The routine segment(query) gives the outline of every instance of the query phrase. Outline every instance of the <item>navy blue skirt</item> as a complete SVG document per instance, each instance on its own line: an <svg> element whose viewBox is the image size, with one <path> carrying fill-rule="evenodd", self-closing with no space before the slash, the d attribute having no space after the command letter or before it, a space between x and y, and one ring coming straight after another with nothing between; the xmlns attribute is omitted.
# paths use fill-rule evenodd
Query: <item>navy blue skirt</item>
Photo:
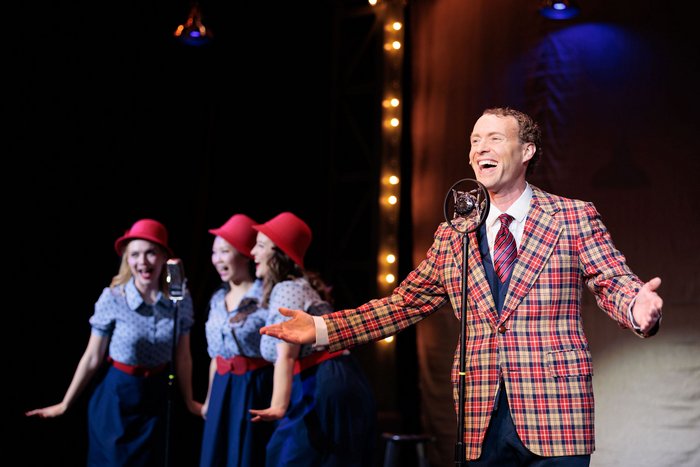
<svg viewBox="0 0 700 467"><path fill-rule="evenodd" d="M167 412L167 371L155 376L143 377L132 376L111 366L91 397L88 408L88 429L89 435L88 466L127 466L131 467L163 465L165 457Z"/></svg>
<svg viewBox="0 0 700 467"><path fill-rule="evenodd" d="M215 373L212 385L208 410L203 433L200 462L201 467L225 466L230 467L260 467L265 465L266 446L274 430L276 424L268 422L251 422L252 415L247 410L252 409L264 409L270 406L273 383L273 365L249 371L242 375L230 373L223 375Z"/></svg>
<svg viewBox="0 0 700 467"><path fill-rule="evenodd" d="M305 370L294 376L290 408L279 424L267 446L266 467L300 467L304 466L323 467L367 467L375 465L376 432L376 404L371 388L355 358L350 355L340 355Z"/></svg>

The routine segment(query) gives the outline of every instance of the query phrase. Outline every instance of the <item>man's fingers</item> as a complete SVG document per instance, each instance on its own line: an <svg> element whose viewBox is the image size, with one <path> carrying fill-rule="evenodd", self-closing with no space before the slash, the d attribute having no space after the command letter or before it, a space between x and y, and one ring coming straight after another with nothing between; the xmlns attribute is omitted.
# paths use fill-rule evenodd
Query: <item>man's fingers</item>
<svg viewBox="0 0 700 467"><path fill-rule="evenodd" d="M261 335L267 335L269 336L278 338L281 334L281 330L279 330L279 325L272 325L270 326L262 327L259 331Z"/></svg>
<svg viewBox="0 0 700 467"><path fill-rule="evenodd" d="M650 302L650 310L652 317L652 319L656 320L660 316L663 304L663 300L656 294L656 290L657 290L661 283L661 279L659 277L655 277L644 285L644 287L649 294Z"/></svg>
<svg viewBox="0 0 700 467"><path fill-rule="evenodd" d="M656 308L659 310L659 314L661 312L663 305L663 300L659 297L657 297L657 299L655 303Z"/></svg>
<svg viewBox="0 0 700 467"><path fill-rule="evenodd" d="M292 317L296 316L301 310L294 310L281 307L279 309L280 312L283 316Z"/></svg>
<svg viewBox="0 0 700 467"><path fill-rule="evenodd" d="M661 279L659 277L655 277L644 285L644 286L648 291L653 292L657 290L661 283Z"/></svg>

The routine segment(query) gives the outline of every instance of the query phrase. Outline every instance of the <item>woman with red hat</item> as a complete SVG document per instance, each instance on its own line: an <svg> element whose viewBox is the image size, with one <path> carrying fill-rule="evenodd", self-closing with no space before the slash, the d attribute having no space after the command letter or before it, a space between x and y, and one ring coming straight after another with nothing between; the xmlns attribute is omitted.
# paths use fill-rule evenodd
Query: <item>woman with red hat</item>
<svg viewBox="0 0 700 467"><path fill-rule="evenodd" d="M115 249L122 259L118 273L96 302L94 314L90 319L91 337L62 402L56 405L27 412L27 416L51 418L63 415L71 406L97 373L108 355L109 367L92 394L88 408L88 429L89 435L88 466L140 466L163 465L165 457L167 425L168 366L172 353L175 304L168 299L166 263L173 255L165 227L155 220L142 219L115 242ZM193 400L191 380L192 364L189 333L193 322L192 300L187 292L177 307L178 330L175 366L180 389L188 409L195 414L200 415L201 405Z"/></svg>
<svg viewBox="0 0 700 467"><path fill-rule="evenodd" d="M223 283L214 293L210 301L208 318L205 327L208 351L211 358L209 390L201 412L205 420L200 460L200 467L219 466L254 467L264 465L266 445L274 429L273 424L253 424L248 409L269 407L272 391L273 365L261 357L259 329L264 326L268 310L261 308L263 286L262 281L255 278L255 265L250 251L255 244L257 231L253 227L257 223L245 214L235 214L220 228L209 230L215 237L213 244L211 260Z"/></svg>
<svg viewBox="0 0 700 467"><path fill-rule="evenodd" d="M261 341L261 351L263 358L274 363L274 386L270 407L263 410L249 410L255 416L254 421L279 421L267 447L266 465L270 467L291 466L345 466L350 467L373 466L376 437L376 405L372 391L357 361L346 351L332 354L311 345L293 345L263 334ZM280 314L279 308L302 309L313 315L322 315L332 312L326 287L321 280L304 269L304 256L312 238L309 226L292 213L284 212L266 223L253 227L258 231L256 244L252 252L257 264L256 275L264 280L263 306L268 308L267 326L290 319Z"/></svg>

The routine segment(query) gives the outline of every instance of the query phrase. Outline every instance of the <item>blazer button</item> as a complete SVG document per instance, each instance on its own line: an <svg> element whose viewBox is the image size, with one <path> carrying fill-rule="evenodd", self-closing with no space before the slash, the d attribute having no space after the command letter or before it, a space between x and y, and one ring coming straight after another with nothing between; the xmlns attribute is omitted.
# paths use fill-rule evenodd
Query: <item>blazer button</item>
<svg viewBox="0 0 700 467"><path fill-rule="evenodd" d="M499 333L504 334L506 331L506 327L504 325L500 325L502 326L499 326L498 331Z"/></svg>

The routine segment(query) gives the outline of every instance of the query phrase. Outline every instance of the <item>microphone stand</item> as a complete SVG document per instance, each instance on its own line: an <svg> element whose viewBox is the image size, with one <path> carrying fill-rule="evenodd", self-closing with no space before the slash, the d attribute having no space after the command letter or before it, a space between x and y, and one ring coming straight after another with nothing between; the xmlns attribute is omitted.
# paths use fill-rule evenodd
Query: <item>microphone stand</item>
<svg viewBox="0 0 700 467"><path fill-rule="evenodd" d="M178 302L184 298L187 279L185 278L183 265L180 259L175 258L167 261L166 266L168 272L167 281L169 285L169 297L172 301L174 305L173 328L171 353L170 372L168 379L167 400L165 457L164 466L169 467L170 440L172 419L173 385L175 379L177 338L178 334Z"/></svg>
<svg viewBox="0 0 700 467"><path fill-rule="evenodd" d="M490 198L484 186L478 181L471 179L463 179L454 184L447 194L444 206L445 219L452 229L462 236L462 245L463 251L461 289L462 293L460 323L461 321L458 390L459 403L458 418L458 439L455 445L455 466L464 466L466 462L466 446L464 442L465 407L466 345L466 329L467 289L468 254L469 234L478 230L486 220L490 209ZM477 222L471 229L462 231L453 225L453 219L458 216L466 219L474 215L478 216ZM479 187L468 192L454 191L462 182L474 182ZM448 210L450 195L454 198L454 215L450 218ZM479 199L483 196L483 200Z"/></svg>
<svg viewBox="0 0 700 467"><path fill-rule="evenodd" d="M173 384L175 377L175 366L177 337L178 313L178 303L179 299L172 299L175 307L174 314L172 344L170 368L170 373L168 379L167 402L166 434L165 457L165 467L169 466L169 449L172 415Z"/></svg>

